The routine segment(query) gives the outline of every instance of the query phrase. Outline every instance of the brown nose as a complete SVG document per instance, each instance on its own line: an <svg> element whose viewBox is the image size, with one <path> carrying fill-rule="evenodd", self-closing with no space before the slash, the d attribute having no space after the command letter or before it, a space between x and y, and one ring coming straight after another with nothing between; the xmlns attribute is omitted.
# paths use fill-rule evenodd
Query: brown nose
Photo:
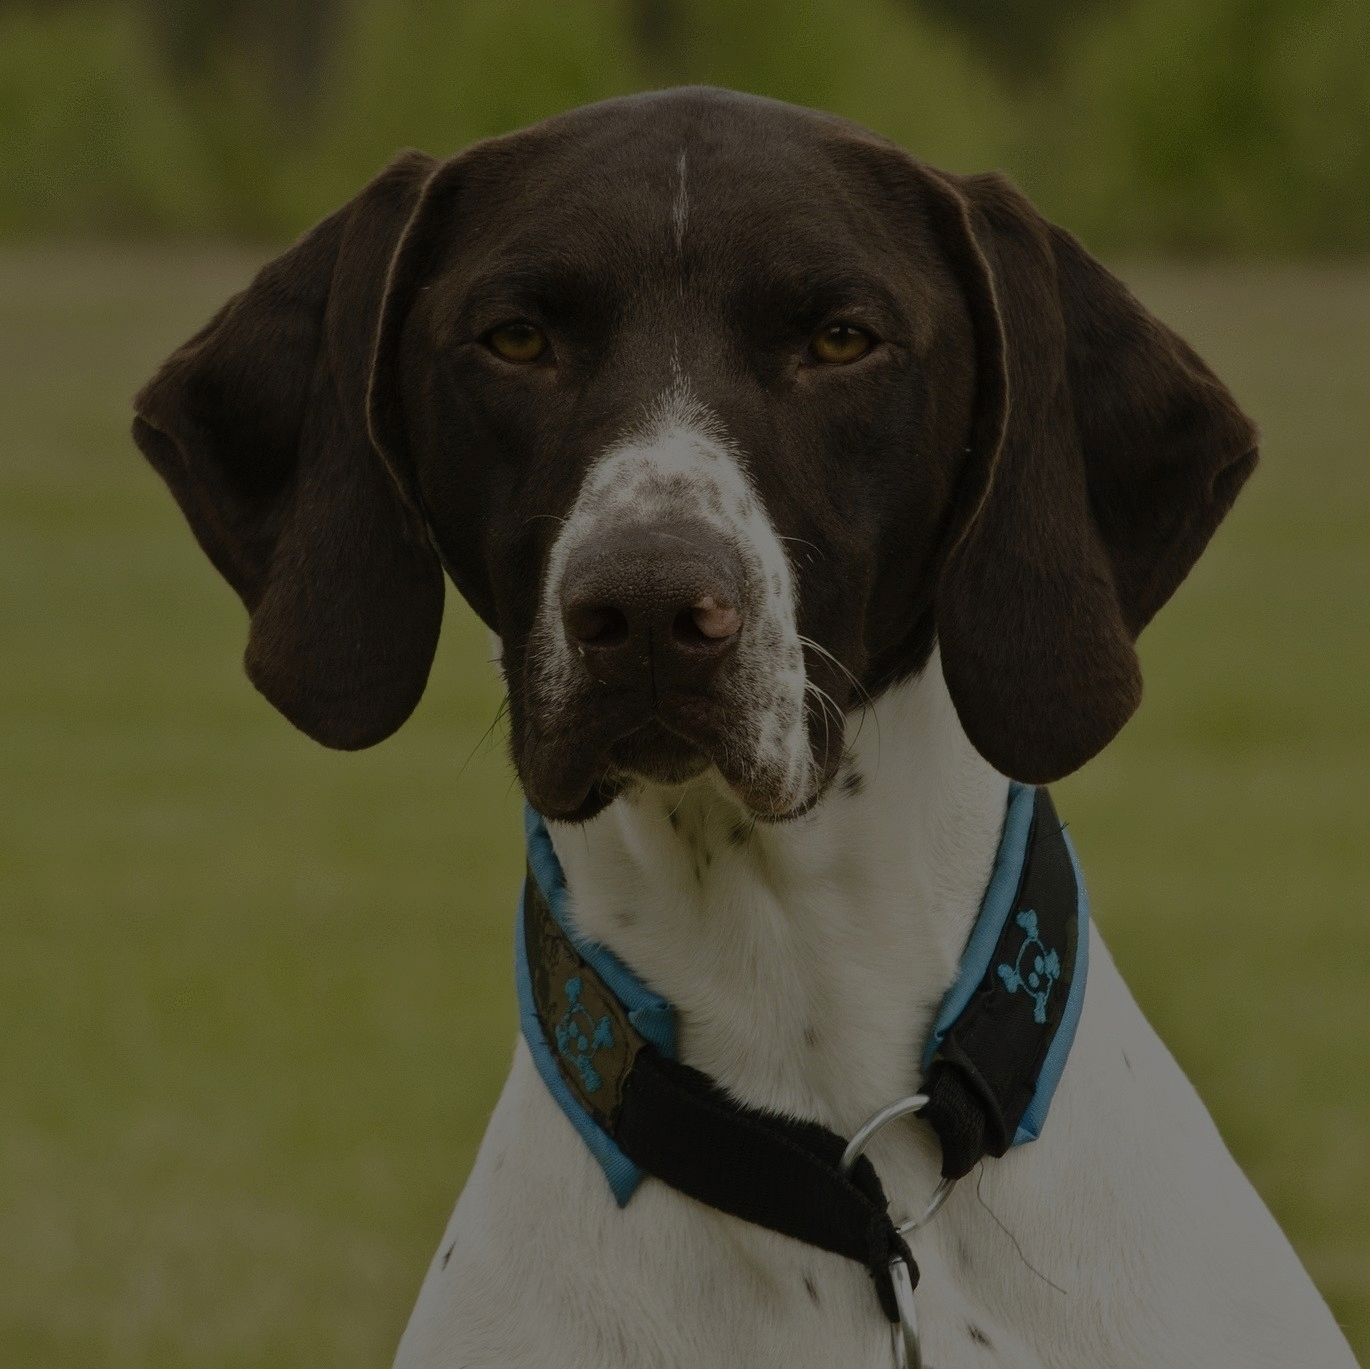
<svg viewBox="0 0 1370 1369"><path fill-rule="evenodd" d="M742 571L736 552L719 535L696 523L652 523L620 527L580 545L567 560L561 586L562 619L567 640L593 680L616 689L650 689L655 697L668 692L701 692L737 647L743 624L740 602Z"/></svg>

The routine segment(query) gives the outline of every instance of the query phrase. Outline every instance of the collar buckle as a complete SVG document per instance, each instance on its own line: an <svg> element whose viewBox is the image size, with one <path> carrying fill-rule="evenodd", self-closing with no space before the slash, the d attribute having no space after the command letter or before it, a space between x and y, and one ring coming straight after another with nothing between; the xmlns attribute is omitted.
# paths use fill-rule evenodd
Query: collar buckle
<svg viewBox="0 0 1370 1369"><path fill-rule="evenodd" d="M895 1256L890 1262L890 1275L900 1319L898 1324L891 1328L893 1349L896 1369L924 1369L914 1298L913 1281L907 1265L902 1256Z"/></svg>

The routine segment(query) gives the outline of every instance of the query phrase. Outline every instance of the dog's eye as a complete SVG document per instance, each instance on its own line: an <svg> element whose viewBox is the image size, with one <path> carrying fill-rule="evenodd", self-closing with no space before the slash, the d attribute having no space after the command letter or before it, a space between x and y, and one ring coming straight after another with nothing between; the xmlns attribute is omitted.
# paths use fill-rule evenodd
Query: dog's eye
<svg viewBox="0 0 1370 1369"><path fill-rule="evenodd" d="M872 344L872 337L862 329L843 323L835 323L820 329L813 337L810 343L810 352L817 361L827 364L842 365L856 361L869 350Z"/></svg>
<svg viewBox="0 0 1370 1369"><path fill-rule="evenodd" d="M523 364L530 363L540 358L548 348L548 339L541 329L526 321L517 321L502 325L494 329L487 335L486 342L490 349L507 361Z"/></svg>

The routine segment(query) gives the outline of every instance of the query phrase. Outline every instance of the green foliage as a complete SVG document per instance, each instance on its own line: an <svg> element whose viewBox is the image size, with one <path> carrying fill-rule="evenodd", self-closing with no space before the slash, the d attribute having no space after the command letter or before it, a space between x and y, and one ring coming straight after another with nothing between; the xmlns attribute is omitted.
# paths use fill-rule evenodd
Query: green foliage
<svg viewBox="0 0 1370 1369"><path fill-rule="evenodd" d="M283 21L239 33L228 20L214 32L213 54L189 61L150 18L171 4L87 1L37 9L0 0L0 234L214 231L278 236L298 230L351 194L402 145L442 154L579 103L664 83L722 84L834 110L881 130L929 161L962 170L1002 167L1095 246L1233 251L1352 250L1370 248L1370 7L1361 0L1063 0L1038 13L1016 0L653 0L338 1L325 17L297 100L270 44L291 28ZM181 0L180 11L212 10L217 0Z"/></svg>
<svg viewBox="0 0 1370 1369"><path fill-rule="evenodd" d="M1147 0L1081 37L1063 85L1034 134L1041 140L1025 180L1044 202L1082 232L1105 244L1212 250L1363 249L1370 245L1370 8L1361 0L1229 0L1199 5L1189 0Z"/></svg>
<svg viewBox="0 0 1370 1369"><path fill-rule="evenodd" d="M841 7L815 0L754 0L745 6L723 0L694 0L686 9L689 21L676 76L682 82L727 86L840 113L891 137L925 160L957 170L980 170L1001 160L1008 147L1003 132L1010 122L1004 96L988 73L960 43L896 0L863 0Z"/></svg>
<svg viewBox="0 0 1370 1369"><path fill-rule="evenodd" d="M434 4L429 0L398 0L359 7L339 62L339 74L325 118L329 128L321 158L334 185L330 201L351 193L401 146L417 146L436 155L451 155L474 140L515 129L567 108L639 89L642 77L617 6L601 0L558 0L554 3L509 4L507 0L469 0L461 4Z"/></svg>
<svg viewBox="0 0 1370 1369"><path fill-rule="evenodd" d="M1100 9L1119 7L1126 0L917 0L923 11L967 35L971 42L1014 85L1024 85L1040 79L1057 69L1072 30L1086 17Z"/></svg>
<svg viewBox="0 0 1370 1369"><path fill-rule="evenodd" d="M42 14L21 8L0 8L0 231L14 234L57 228L71 233L156 227L178 230L214 227L223 209L213 173L178 104L156 75L131 15L115 9L64 9Z"/></svg>

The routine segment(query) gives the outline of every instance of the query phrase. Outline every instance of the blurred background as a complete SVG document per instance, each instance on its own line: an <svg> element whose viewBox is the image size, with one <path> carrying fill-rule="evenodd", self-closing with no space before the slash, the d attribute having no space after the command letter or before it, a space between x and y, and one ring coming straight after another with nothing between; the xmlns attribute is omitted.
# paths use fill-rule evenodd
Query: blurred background
<svg viewBox="0 0 1370 1369"><path fill-rule="evenodd" d="M1265 462L1199 567L1142 641L1148 703L1111 749L1056 792L1089 876L1097 918L1145 1009L1198 1085L1234 1151L1284 1225L1364 1360L1370 1355L1370 631L1370 6L1358 0L395 0L0 0L0 1367L386 1365L507 1068L516 1024L508 963L521 840L486 635L454 595L430 691L407 728L373 752L335 756L291 732L240 675L245 619L126 436L130 396L161 359L294 234L350 196L402 145L441 154L580 102L658 85L709 81L839 111L952 170L1005 169L1213 363L1263 428Z"/></svg>
<svg viewBox="0 0 1370 1369"><path fill-rule="evenodd" d="M0 229L11 235L192 233L273 238L297 232L353 192L402 144L442 153L573 105L650 86L702 82L737 87L843 112L955 171L1006 167L1040 205L1100 250L1347 252L1370 247L1370 7L1361 0L847 0L446 0L0 0Z"/></svg>

